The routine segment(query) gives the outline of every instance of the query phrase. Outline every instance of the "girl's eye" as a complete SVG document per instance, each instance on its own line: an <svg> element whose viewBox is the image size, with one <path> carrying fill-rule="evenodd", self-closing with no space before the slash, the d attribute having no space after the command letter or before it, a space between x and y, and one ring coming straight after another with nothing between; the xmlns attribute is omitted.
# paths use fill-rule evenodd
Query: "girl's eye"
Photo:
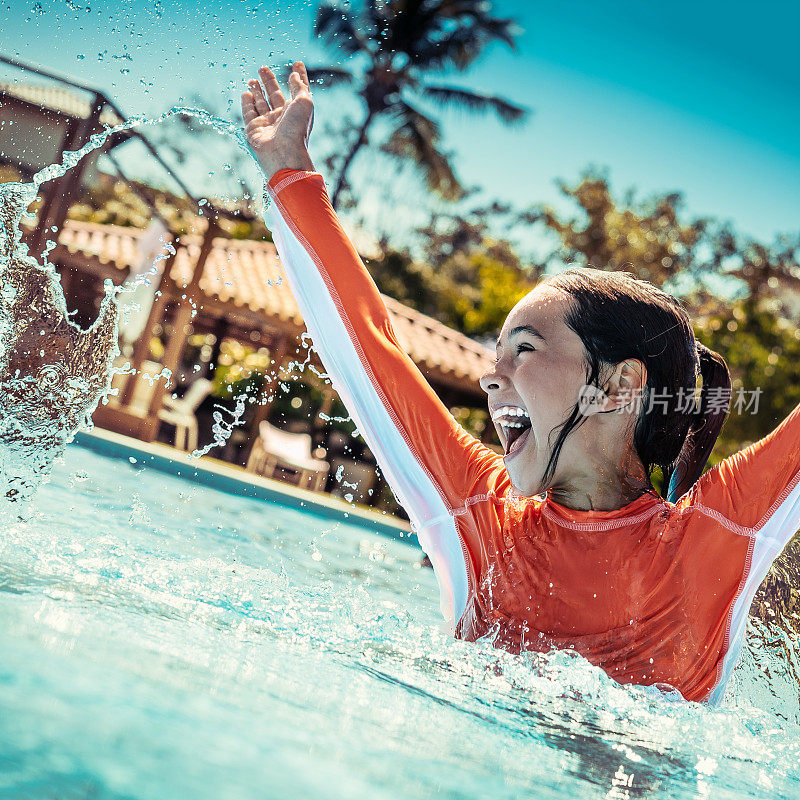
<svg viewBox="0 0 800 800"><path fill-rule="evenodd" d="M528 344L521 343L515 346L515 355L519 355L523 352L528 352L526 351L535 352L536 348ZM496 365L500 360L500 355L496 355L493 362Z"/></svg>

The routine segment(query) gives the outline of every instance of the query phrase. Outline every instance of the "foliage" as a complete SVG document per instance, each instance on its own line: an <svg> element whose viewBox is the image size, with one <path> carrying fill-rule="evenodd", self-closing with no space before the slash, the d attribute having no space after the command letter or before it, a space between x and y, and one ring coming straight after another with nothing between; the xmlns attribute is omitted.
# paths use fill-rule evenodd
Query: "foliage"
<svg viewBox="0 0 800 800"><path fill-rule="evenodd" d="M711 460L713 464L766 435L800 403L800 331L795 324L776 318L773 313L760 307L754 298L733 302L730 311L711 316L696 330L697 338L710 348L720 353L727 362L732 378L732 406ZM741 395L742 401L737 409L737 398Z"/></svg>
<svg viewBox="0 0 800 800"><path fill-rule="evenodd" d="M476 253L469 258L469 263L476 282L462 286L452 283L444 300L447 323L469 335L496 335L513 306L529 292L533 285L523 278L519 272L488 255Z"/></svg>
<svg viewBox="0 0 800 800"><path fill-rule="evenodd" d="M633 190L629 190L621 202L613 198L606 172L589 169L583 173L578 183L572 186L560 181L560 190L577 208L578 216L566 217L547 205L538 204L518 215L518 222L540 225L555 234L559 243L545 260L547 266L556 268L566 263L578 263L608 270L625 269L687 300L689 306L702 313L720 310L718 291L719 279L726 280L733 296L774 297L787 288L800 289L800 268L798 264L800 236L779 236L771 246L737 234L730 226L707 217L686 218L684 197L678 192L659 194L638 201Z"/></svg>
<svg viewBox="0 0 800 800"><path fill-rule="evenodd" d="M381 291L465 334L478 337L496 334L513 305L531 289L533 284L522 271L492 256L491 243L487 243L487 252L458 253L443 262L437 272L428 264L414 260L406 250L402 252L387 248L380 257L371 259L366 264Z"/></svg>
<svg viewBox="0 0 800 800"><path fill-rule="evenodd" d="M421 242L421 258L415 258L408 248L401 251L392 248L385 239L381 241L382 253L376 258L369 259L366 264L381 291L463 333L480 338L496 335L509 311L534 285L540 274L538 267L524 267L509 241L491 237L488 233L493 215L509 213L510 207L495 203L488 208L476 208L464 215L453 213L432 213L429 223L417 229Z"/></svg>
<svg viewBox="0 0 800 800"><path fill-rule="evenodd" d="M381 255L365 260L365 264L381 292L425 314L436 316L439 304L436 274L430 265L413 258L408 249L397 250L384 242Z"/></svg>
<svg viewBox="0 0 800 800"><path fill-rule="evenodd" d="M486 408L477 409L468 407L459 407L451 408L451 412L460 425L477 438L480 438L486 425L490 424L488 412Z"/></svg>
<svg viewBox="0 0 800 800"><path fill-rule="evenodd" d="M172 232L179 235L194 230L199 211L191 199L138 181L127 182L101 172L98 181L91 186L84 189L77 202L70 207L68 218L81 221L141 228L146 227L155 212L162 217ZM243 217L231 219L220 218L219 223L226 235L233 239L272 239L261 218L250 215L243 205L236 206L215 202L217 206L234 213L243 212Z"/></svg>
<svg viewBox="0 0 800 800"><path fill-rule="evenodd" d="M271 357L268 349L263 347L257 349L234 340L227 339L222 342L218 359L213 378L212 394L221 398L228 398L243 394L255 396L259 394L264 384L264 375L270 371Z"/></svg>
<svg viewBox="0 0 800 800"><path fill-rule="evenodd" d="M520 215L520 221L535 224L539 223L557 235L560 244L548 259L571 263L576 262L613 271L629 263L634 274L659 286L663 285L678 274L695 272L698 267L698 248L705 240L710 221L703 218L684 223L678 219L684 203L682 196L675 192L637 201L630 191L621 205L612 196L607 175L589 170L585 172L577 185L569 186L561 180L558 184L561 192L579 207L580 216L563 219L551 206L539 205Z"/></svg>

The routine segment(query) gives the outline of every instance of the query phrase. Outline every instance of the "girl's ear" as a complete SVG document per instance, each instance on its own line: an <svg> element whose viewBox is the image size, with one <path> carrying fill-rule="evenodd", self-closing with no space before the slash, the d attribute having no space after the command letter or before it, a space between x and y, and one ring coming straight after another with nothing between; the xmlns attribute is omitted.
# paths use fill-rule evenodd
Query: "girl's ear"
<svg viewBox="0 0 800 800"><path fill-rule="evenodd" d="M608 412L629 410L637 412L647 384L647 369L642 361L631 358L619 363L606 383L604 390L606 397L605 401L602 405L602 410Z"/></svg>

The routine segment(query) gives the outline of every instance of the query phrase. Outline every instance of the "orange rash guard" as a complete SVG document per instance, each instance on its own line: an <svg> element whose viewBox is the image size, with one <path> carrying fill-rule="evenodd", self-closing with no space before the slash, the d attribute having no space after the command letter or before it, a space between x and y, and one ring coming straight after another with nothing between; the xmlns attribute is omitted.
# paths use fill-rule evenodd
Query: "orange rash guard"
<svg viewBox="0 0 800 800"><path fill-rule="evenodd" d="M378 290L338 222L320 173L282 168L268 182L264 216L306 325L328 374L410 519L440 583L442 611L455 636L468 640L484 637L509 651L573 649L621 683L668 684L688 699L717 703L740 654L750 603L771 564L800 525L800 405L769 435L711 469L674 505L653 491L614 511L577 511L558 504L548 496L524 497L514 494L502 458L460 427L398 342Z"/></svg>

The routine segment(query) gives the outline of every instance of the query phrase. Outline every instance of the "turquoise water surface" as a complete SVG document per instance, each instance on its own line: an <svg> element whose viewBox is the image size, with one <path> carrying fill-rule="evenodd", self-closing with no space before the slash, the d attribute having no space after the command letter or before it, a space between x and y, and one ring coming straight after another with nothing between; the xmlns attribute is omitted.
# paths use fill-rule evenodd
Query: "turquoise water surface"
<svg viewBox="0 0 800 800"><path fill-rule="evenodd" d="M722 709L666 700L646 689L619 686L585 661L569 653L516 657L489 646L455 641L441 630L434 574L418 565L418 548L372 534L366 528L215 491L121 460L105 458L73 445L36 497L32 519L5 526L0 551L0 797L27 798L400 798L756 798L800 797L800 732L795 674L796 642L776 628L751 627L744 657Z"/></svg>

